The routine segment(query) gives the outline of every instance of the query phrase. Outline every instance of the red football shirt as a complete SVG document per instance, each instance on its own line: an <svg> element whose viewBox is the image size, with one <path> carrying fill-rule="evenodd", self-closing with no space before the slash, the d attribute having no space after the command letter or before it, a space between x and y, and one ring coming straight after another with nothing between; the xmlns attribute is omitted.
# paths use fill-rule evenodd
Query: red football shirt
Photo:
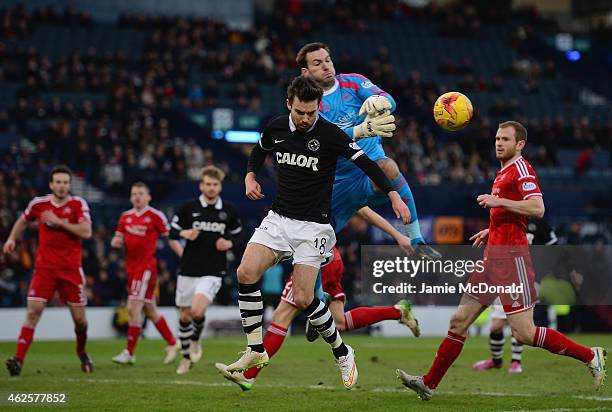
<svg viewBox="0 0 612 412"><path fill-rule="evenodd" d="M169 226L166 218L163 212L149 206L138 212L134 209L130 209L122 214L117 225L116 234L123 237L124 241L126 266L127 272L135 272L149 268L156 268L156 262L155 254L157 241L160 236L167 236L169 232Z"/></svg>
<svg viewBox="0 0 612 412"><path fill-rule="evenodd" d="M81 238L64 230L43 224L40 220L41 213L50 210L61 219L73 224L77 224L86 221L91 221L88 205L85 200L77 196L69 196L64 203L58 205L53 200L52 194L40 197L35 197L29 204L23 215L26 221L38 220L39 242L35 262L36 268L47 269L78 270L82 264L82 242Z"/></svg>
<svg viewBox="0 0 612 412"><path fill-rule="evenodd" d="M499 171L494 182L491 194L497 197L518 201L530 198L534 196L542 196L537 178L534 170L528 162L521 156L511 163L507 165ZM520 215L506 210L502 208L490 208L490 220L488 246L515 245L528 245L528 241L526 235L526 230L528 219L526 216Z"/></svg>

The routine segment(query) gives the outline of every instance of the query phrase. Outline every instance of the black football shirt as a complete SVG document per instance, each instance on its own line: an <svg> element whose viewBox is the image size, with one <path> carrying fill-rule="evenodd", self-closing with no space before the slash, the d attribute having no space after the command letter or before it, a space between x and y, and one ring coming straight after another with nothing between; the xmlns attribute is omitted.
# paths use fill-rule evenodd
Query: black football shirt
<svg viewBox="0 0 612 412"><path fill-rule="evenodd" d="M273 119L262 133L258 144L264 150L273 155L278 174L278 190L271 209L279 214L297 220L325 223L330 223L331 197L338 155L353 161L364 155L363 151L338 127L319 116L312 128L306 132L296 130L288 114Z"/></svg>
<svg viewBox="0 0 612 412"><path fill-rule="evenodd" d="M180 261L179 275L198 277L206 275L219 276L225 275L227 267L226 251L217 251L215 242L221 237L232 240L241 232L242 228L241 222L236 209L232 204L223 200L219 197L213 206L206 203L202 195L198 198L188 202L181 207L171 221L170 239L177 240L181 239L179 234L181 230L194 229L201 231L195 241L187 240Z"/></svg>

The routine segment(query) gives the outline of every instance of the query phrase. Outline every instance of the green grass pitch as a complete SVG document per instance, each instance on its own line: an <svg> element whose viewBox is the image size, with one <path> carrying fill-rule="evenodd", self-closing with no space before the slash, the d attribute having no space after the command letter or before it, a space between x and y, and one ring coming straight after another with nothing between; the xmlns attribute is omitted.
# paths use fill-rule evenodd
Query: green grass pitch
<svg viewBox="0 0 612 412"><path fill-rule="evenodd" d="M237 352L244 349L245 341L242 337L205 339L203 359L186 375L178 376L175 372L176 365L162 365L163 343L158 340L141 340L137 348L135 366L115 365L110 359L124 348L124 340L94 341L88 343L88 350L94 361L94 374L86 375L81 372L72 342L33 342L21 376L12 379L4 369L0 374L0 393L3 397L12 392L67 392L69 403L61 410L136 411L266 410L270 411L293 410L317 411L406 410L432 411L436 410L469 411L612 411L612 390L610 382L599 392L594 391L591 377L585 366L570 358L553 355L541 349L526 348L524 354L524 374L508 375L507 368L511 350L508 339L505 349L506 364L503 369L480 372L470 370L471 363L488 355L488 343L484 337L470 338L458 360L449 372L431 401L423 402L413 393L405 390L396 379L394 371L398 366L412 373L425 373L435 353L440 338L385 338L346 334L345 341L355 347L359 371L359 385L352 391L344 390L329 348L321 340L309 345L302 336L289 337L280 351L259 376L254 388L248 392L241 392L237 386L222 379L213 366L215 362L229 363L238 358ZM573 335L577 341L592 346L599 345L612 349L612 335ZM2 361L13 354L14 343L2 342L0 346ZM16 410L20 407L0 403L0 410Z"/></svg>

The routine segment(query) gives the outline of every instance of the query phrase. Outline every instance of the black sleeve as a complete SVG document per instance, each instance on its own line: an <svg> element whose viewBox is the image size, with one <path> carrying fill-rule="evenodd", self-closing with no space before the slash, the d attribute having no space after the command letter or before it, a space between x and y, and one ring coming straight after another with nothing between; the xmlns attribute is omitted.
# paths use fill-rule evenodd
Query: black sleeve
<svg viewBox="0 0 612 412"><path fill-rule="evenodd" d="M267 156L267 152L273 149L272 139L270 138L266 128L261 134L261 136L257 144L256 144L251 152L248 162L247 173L252 172L257 174L263 165Z"/></svg>
<svg viewBox="0 0 612 412"><path fill-rule="evenodd" d="M188 224L186 216L187 216L186 209L188 208L184 204L173 217L171 221L169 238L173 240L180 240L180 231L187 228Z"/></svg>
<svg viewBox="0 0 612 412"><path fill-rule="evenodd" d="M332 145L332 150L353 162L374 182L377 187L385 193L395 190L389 180L380 167L367 156L356 143L349 139L341 129L334 125L332 125L331 133L334 135L331 139Z"/></svg>
<svg viewBox="0 0 612 412"><path fill-rule="evenodd" d="M330 147L333 152L350 160L351 161L355 161L360 156L364 154L358 144L349 139L345 133L340 128L333 124L329 124L325 133L330 135L329 136Z"/></svg>
<svg viewBox="0 0 612 412"><path fill-rule="evenodd" d="M267 151L261 148L259 144L258 144L253 147L250 156L248 160L247 173L252 172L258 174L266 159Z"/></svg>
<svg viewBox="0 0 612 412"><path fill-rule="evenodd" d="M355 165L362 169L367 176L372 180L377 187L385 193L388 193L395 190L387 177L381 168L365 154L362 154L354 160Z"/></svg>

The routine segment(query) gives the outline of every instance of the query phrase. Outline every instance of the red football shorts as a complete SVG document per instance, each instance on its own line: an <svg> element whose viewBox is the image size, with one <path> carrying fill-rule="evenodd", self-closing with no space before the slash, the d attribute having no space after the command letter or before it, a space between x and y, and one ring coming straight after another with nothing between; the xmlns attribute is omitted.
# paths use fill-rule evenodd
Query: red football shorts
<svg viewBox="0 0 612 412"><path fill-rule="evenodd" d="M128 299L133 300L139 300L148 303L153 302L155 295L155 290L157 282L157 272L156 268L149 268L135 272L128 272Z"/></svg>
<svg viewBox="0 0 612 412"><path fill-rule="evenodd" d="M331 296L332 300L340 300L344 302L346 298L342 285L342 277L344 269L343 263L341 259L337 259L322 267L322 289ZM291 273L286 283L280 299L296 307L293 296L292 283L293 273Z"/></svg>
<svg viewBox="0 0 612 412"><path fill-rule="evenodd" d="M530 256L529 254L520 254L505 258L489 258L484 261L484 270L480 272L476 271L472 273L468 281L469 289L466 294L484 305L491 305L497 296L499 296L506 315L512 315L528 310L539 302L535 285L535 277Z"/></svg>
<svg viewBox="0 0 612 412"><path fill-rule="evenodd" d="M29 288L27 300L48 302L52 300L56 290L58 291L61 303L73 306L87 306L87 297L85 291L85 286L86 282L83 270L80 268L76 270L54 269L35 269Z"/></svg>

